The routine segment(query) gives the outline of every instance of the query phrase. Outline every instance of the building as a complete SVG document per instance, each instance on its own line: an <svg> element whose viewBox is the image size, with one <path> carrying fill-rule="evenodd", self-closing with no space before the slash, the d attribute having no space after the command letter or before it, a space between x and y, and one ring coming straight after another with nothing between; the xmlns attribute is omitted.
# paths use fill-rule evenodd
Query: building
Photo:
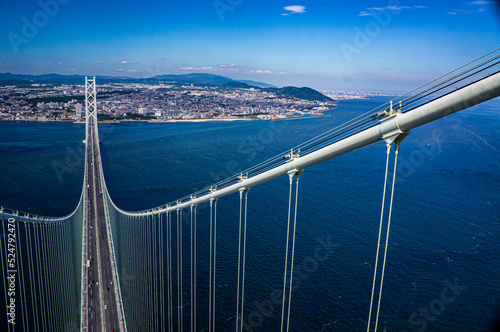
<svg viewBox="0 0 500 332"><path fill-rule="evenodd" d="M76 117L81 118L82 118L82 104L78 104L80 103L76 104L75 108L76 112Z"/></svg>

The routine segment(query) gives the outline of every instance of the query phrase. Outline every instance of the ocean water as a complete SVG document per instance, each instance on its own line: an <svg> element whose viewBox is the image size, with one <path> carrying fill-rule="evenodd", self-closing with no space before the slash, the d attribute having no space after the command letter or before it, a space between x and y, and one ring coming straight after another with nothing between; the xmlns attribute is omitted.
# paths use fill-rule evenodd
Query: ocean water
<svg viewBox="0 0 500 332"><path fill-rule="evenodd" d="M379 328L388 331L488 331L500 310L500 138L500 100L494 100L413 130L401 146ZM309 168L300 179L295 261L297 272L294 282L290 326L292 331L358 331L366 329L376 249L385 164L385 144L378 143ZM175 200L265 160L385 102L388 98L371 98L364 100L341 101L338 109L327 112L328 117L281 121L226 122L160 124L138 123L100 124L101 150L106 181L111 197L118 206L126 210L142 210ZM83 176L83 126L63 123L28 123L0 122L0 205L28 212L57 216L68 214L75 208L80 196ZM281 290L284 265L288 198L288 178L281 178L251 189L249 193L247 265L245 307L245 322L256 331L275 331L279 329L282 308L274 301L276 290ZM220 199L218 204L217 327L221 331L234 329L235 318L239 199L237 195ZM206 204L200 206L198 215L200 304L199 327L206 327L206 284L208 265L208 226L209 210Z"/></svg>

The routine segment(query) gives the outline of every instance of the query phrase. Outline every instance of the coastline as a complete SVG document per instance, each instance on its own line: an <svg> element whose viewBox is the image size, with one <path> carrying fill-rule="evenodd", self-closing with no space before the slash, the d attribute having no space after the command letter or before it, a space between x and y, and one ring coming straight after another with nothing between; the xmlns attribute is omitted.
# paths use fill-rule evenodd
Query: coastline
<svg viewBox="0 0 500 332"><path fill-rule="evenodd" d="M298 117L277 118L265 119L256 118L236 119L217 119L219 118L211 119L189 119L167 120L163 121L153 120L131 120L108 121L98 121L98 123L105 124L117 124L131 122L144 122L157 124L166 123L187 123L194 122L192 123L213 122L237 122L260 121L278 121L295 120L326 117L329 117L329 115L310 115L312 116ZM4 119L0 119L0 121L5 122L24 122L47 123L66 123L81 124L85 124L85 121L62 120L30 120L26 119L18 120Z"/></svg>
<svg viewBox="0 0 500 332"><path fill-rule="evenodd" d="M331 115L325 115L326 112L338 109L338 107L334 107L322 112L319 114L310 115L279 118L217 118L195 119L176 119L160 121L161 120L142 120L132 119L112 120L98 121L98 123L104 123L117 124L125 122L136 122L159 123L187 123L191 122L195 123L208 122L227 122L260 121L277 121L294 120L315 118L328 117ZM64 123L85 124L85 121L77 121L69 119L60 120L54 119L48 120L20 119L0 119L0 121L11 122L57 122Z"/></svg>

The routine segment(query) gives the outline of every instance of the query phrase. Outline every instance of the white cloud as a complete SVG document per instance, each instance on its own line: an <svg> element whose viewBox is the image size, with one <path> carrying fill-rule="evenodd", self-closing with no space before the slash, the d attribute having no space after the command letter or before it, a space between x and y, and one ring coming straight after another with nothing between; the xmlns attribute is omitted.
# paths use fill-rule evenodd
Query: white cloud
<svg viewBox="0 0 500 332"><path fill-rule="evenodd" d="M230 64L224 63L222 63L218 65L218 67L223 68L242 68L245 66L243 65Z"/></svg>
<svg viewBox="0 0 500 332"><path fill-rule="evenodd" d="M129 62L124 60L125 61L121 61L120 64L129 64Z"/></svg>
<svg viewBox="0 0 500 332"><path fill-rule="evenodd" d="M487 7L483 7L492 4L493 3L491 1L479 0L476 1L475 1L464 3L466 10L462 9L456 9L446 13L450 15L472 14L485 12L489 9Z"/></svg>
<svg viewBox="0 0 500 332"><path fill-rule="evenodd" d="M260 75L269 74L267 75L272 74L273 74L273 72L268 70L252 70L247 73Z"/></svg>
<svg viewBox="0 0 500 332"><path fill-rule="evenodd" d="M138 70L132 69L134 70L127 70L127 72L139 72L139 70Z"/></svg>
<svg viewBox="0 0 500 332"><path fill-rule="evenodd" d="M95 62L98 64L102 64L104 62L100 61Z"/></svg>
<svg viewBox="0 0 500 332"><path fill-rule="evenodd" d="M486 5L490 4L490 1L479 0L477 1L469 2L466 4L471 5L477 5L479 6Z"/></svg>
<svg viewBox="0 0 500 332"><path fill-rule="evenodd" d="M403 6L389 5L391 6L381 7L369 7L359 12L358 16L362 17L363 16L372 16L374 12L383 11L387 10L393 12L399 12L403 10L420 9L426 9L429 7L420 5L410 6Z"/></svg>
<svg viewBox="0 0 500 332"><path fill-rule="evenodd" d="M288 14L292 14L305 13L306 11L306 7L304 6L296 5L292 5L290 6L286 6L282 8L289 12L290 13L287 13L281 15L287 16Z"/></svg>
<svg viewBox="0 0 500 332"><path fill-rule="evenodd" d="M208 71L212 71L215 69L212 67L182 67L178 69L183 70L195 70Z"/></svg>
<svg viewBox="0 0 500 332"><path fill-rule="evenodd" d="M59 61L55 64L63 64L63 62L61 61Z"/></svg>

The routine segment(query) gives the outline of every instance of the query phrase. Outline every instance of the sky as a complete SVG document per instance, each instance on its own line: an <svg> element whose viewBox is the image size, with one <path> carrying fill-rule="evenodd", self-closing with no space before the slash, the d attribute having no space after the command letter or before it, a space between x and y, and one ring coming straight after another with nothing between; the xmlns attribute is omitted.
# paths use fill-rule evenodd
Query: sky
<svg viewBox="0 0 500 332"><path fill-rule="evenodd" d="M0 0L0 73L33 74L49 73L141 77L148 77L165 74L210 73L237 79L253 80L281 86L308 86L318 89L405 91L431 80L500 46L500 6L497 1L487 0L464 1L456 0L385 0L363 1L301 0L192 0L188 1L154 0Z"/></svg>

